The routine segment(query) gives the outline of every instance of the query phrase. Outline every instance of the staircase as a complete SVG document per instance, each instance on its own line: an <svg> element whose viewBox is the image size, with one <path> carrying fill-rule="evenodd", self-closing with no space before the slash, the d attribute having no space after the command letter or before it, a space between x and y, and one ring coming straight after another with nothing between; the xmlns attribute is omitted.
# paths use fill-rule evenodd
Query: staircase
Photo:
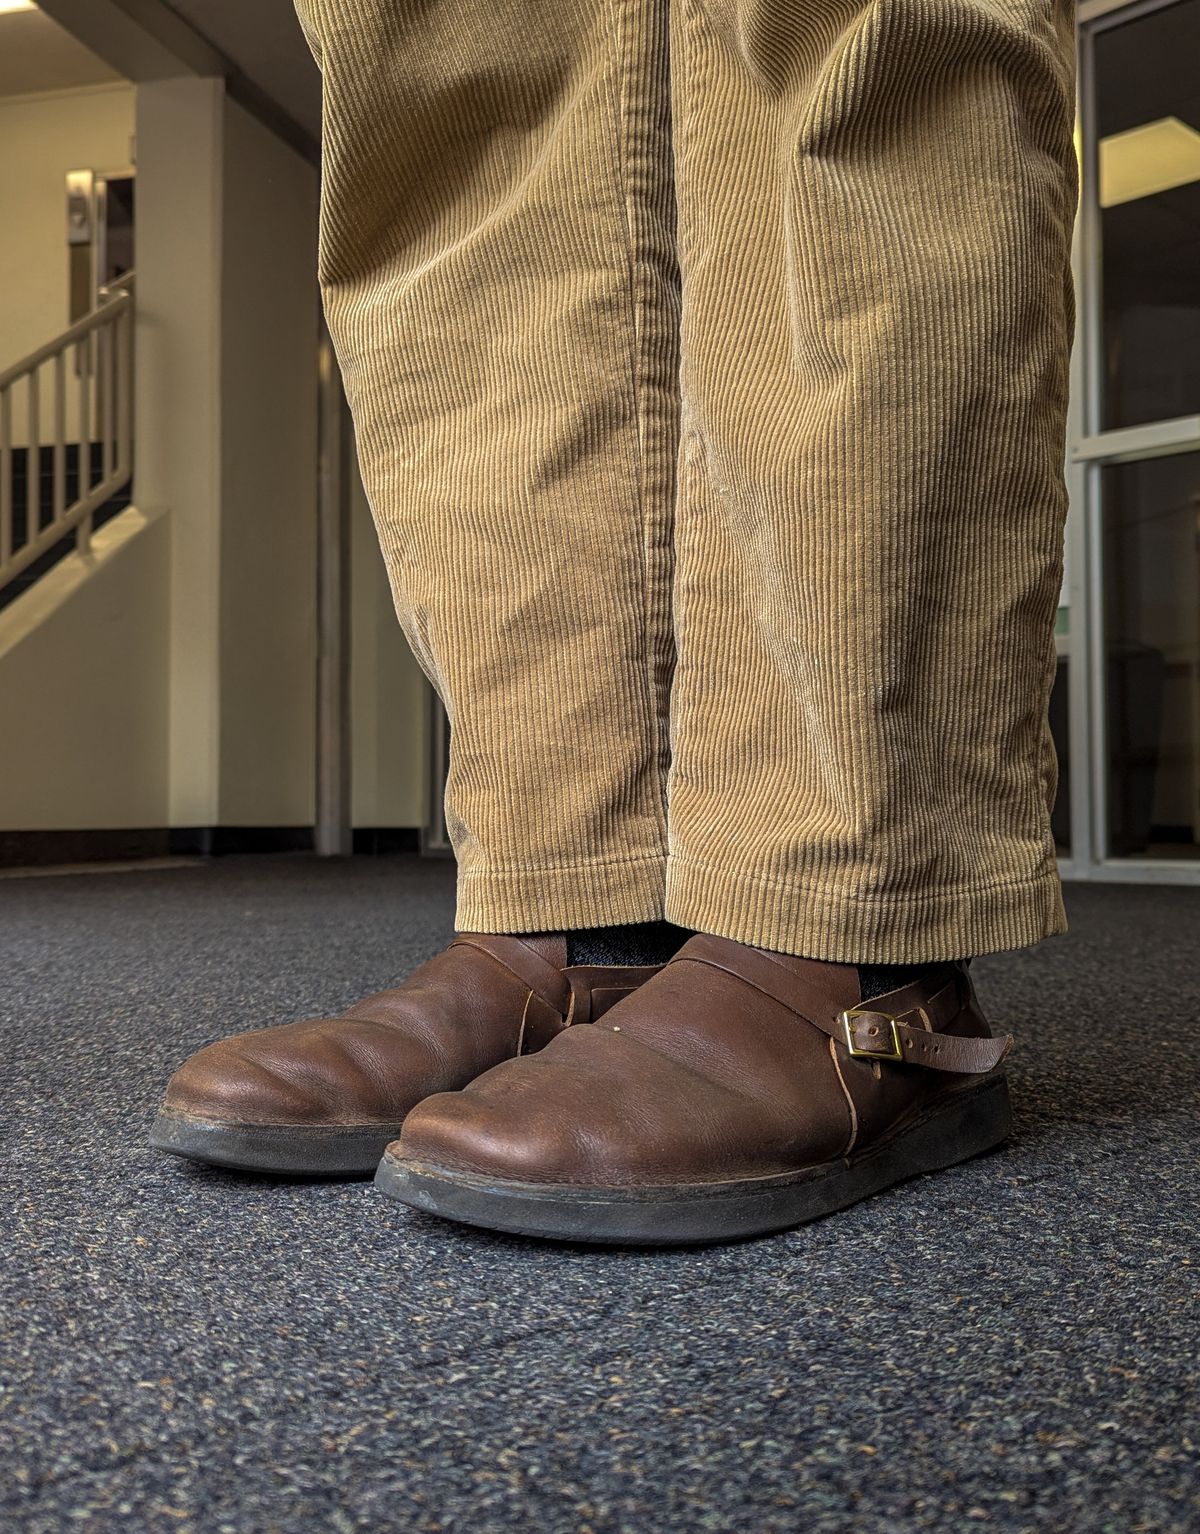
<svg viewBox="0 0 1200 1534"><path fill-rule="evenodd" d="M95 528L129 504L132 484L133 273L102 292L98 308L42 347L0 373L0 608L9 604L72 549L87 553Z"/></svg>

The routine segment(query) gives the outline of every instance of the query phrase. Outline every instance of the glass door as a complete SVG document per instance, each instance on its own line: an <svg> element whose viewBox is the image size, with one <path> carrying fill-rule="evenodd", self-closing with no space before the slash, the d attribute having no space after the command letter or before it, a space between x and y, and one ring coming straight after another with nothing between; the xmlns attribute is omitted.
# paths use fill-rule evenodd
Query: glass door
<svg viewBox="0 0 1200 1534"><path fill-rule="evenodd" d="M1069 836L1064 872L1073 877L1200 883L1200 0L1091 1L1079 6L1081 203L1076 246L1079 322L1075 355L1068 474L1072 494L1062 647L1069 678L1066 733L1074 769L1070 778Z"/></svg>

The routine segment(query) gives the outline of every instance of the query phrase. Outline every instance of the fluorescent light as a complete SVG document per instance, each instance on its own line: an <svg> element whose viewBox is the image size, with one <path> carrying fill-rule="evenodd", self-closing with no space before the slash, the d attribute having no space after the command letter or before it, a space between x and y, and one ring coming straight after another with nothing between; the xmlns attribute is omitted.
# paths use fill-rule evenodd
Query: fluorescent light
<svg viewBox="0 0 1200 1534"><path fill-rule="evenodd" d="M0 14L33 10L38 8L33 0L0 0Z"/></svg>
<svg viewBox="0 0 1200 1534"><path fill-rule="evenodd" d="M1200 180L1200 132L1174 116L1164 118L1100 140L1099 148L1100 206L1108 207L1148 196Z"/></svg>

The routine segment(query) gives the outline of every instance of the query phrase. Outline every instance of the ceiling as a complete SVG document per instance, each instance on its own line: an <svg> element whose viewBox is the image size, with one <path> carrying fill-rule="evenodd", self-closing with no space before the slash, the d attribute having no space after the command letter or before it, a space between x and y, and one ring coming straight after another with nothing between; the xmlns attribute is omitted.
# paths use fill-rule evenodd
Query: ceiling
<svg viewBox="0 0 1200 1534"><path fill-rule="evenodd" d="M228 74L235 94L254 110L269 103L276 122L293 123L312 148L320 137L320 78L298 22L292 0L142 0L115 0L116 9L153 21L155 15L177 27L179 21L208 44L213 68ZM45 12L34 9L0 14L0 97L82 87L116 81L124 78ZM74 13L87 12L85 0L60 7L69 27ZM90 41L101 48L99 32ZM88 35L88 28L79 26L80 35ZM133 72L136 78L157 78Z"/></svg>
<svg viewBox="0 0 1200 1534"><path fill-rule="evenodd" d="M292 0L197 0L170 0L170 7L233 63L234 67L316 141L320 135L320 78L296 17Z"/></svg>
<svg viewBox="0 0 1200 1534"><path fill-rule="evenodd" d="M115 82L120 76L48 16L36 10L0 14L0 98Z"/></svg>

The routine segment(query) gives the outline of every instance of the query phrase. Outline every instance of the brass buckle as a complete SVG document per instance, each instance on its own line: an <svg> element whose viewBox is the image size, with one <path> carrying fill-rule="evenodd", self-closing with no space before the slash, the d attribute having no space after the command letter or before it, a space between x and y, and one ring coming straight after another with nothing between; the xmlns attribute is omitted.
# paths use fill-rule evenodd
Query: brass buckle
<svg viewBox="0 0 1200 1534"><path fill-rule="evenodd" d="M842 1011L838 1019L844 1031L846 1045L852 1057L876 1060L900 1060L904 1057L898 1032L899 1018L876 1011L868 1005ZM876 1049L859 1047L855 1045L852 1018L861 1015L868 1015L881 1018L890 1025L890 1047Z"/></svg>

